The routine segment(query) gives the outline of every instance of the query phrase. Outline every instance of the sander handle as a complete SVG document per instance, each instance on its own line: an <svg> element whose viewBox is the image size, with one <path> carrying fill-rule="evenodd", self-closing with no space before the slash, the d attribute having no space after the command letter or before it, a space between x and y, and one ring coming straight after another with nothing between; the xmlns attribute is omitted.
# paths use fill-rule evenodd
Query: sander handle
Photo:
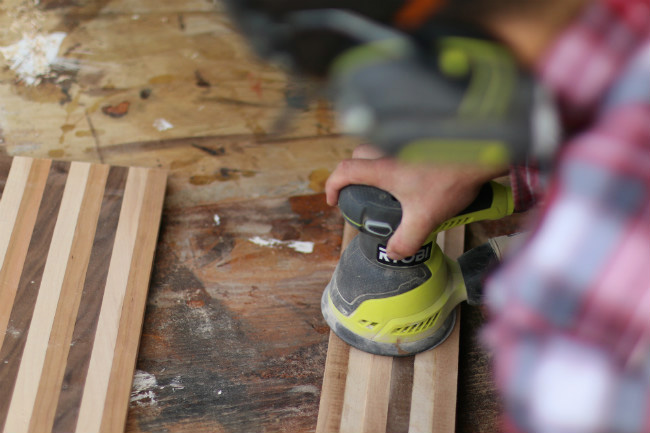
<svg viewBox="0 0 650 433"><path fill-rule="evenodd" d="M340 191L338 205L346 221L362 232L381 239L389 239L400 224L402 216L402 207L398 200L386 191L376 187L365 185L348 185ZM461 225L483 220L496 220L511 214L514 209L514 204L511 189L496 182L491 181L484 184L473 202L457 215L445 221L431 233L434 234Z"/></svg>

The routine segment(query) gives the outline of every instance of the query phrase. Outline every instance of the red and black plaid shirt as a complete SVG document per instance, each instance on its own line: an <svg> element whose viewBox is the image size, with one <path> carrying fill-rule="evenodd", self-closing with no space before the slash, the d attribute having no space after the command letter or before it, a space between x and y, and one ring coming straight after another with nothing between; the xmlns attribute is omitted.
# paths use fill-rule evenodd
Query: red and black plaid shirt
<svg viewBox="0 0 650 433"><path fill-rule="evenodd" d="M573 433L650 432L650 0L605 0L590 4L583 14L558 38L538 67L539 76L555 95L569 136L558 154L557 166L543 201L543 213L526 244L509 259L487 284L487 299L493 318L484 332L485 341L494 350L496 379L505 399L512 431ZM524 167L512 171L513 186L518 210L537 202L537 175Z"/></svg>

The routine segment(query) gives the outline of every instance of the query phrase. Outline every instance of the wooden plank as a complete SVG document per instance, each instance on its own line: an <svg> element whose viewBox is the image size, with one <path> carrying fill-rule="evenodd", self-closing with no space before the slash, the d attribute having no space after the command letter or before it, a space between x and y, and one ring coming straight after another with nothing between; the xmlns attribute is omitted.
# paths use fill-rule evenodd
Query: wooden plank
<svg viewBox="0 0 650 433"><path fill-rule="evenodd" d="M67 302L58 302L50 340L63 343L48 346L42 376L34 406L33 415L30 425L30 432L50 431L53 427L57 404L60 395L73 332L83 290L84 276L87 275L89 259L93 244L93 237L87 234L96 232L97 222L101 208L104 188L109 171L107 166L94 165L89 168L88 185L85 192L82 207L85 211L81 217L77 225L71 253L79 259L71 262L66 273L60 298Z"/></svg>
<svg viewBox="0 0 650 433"><path fill-rule="evenodd" d="M166 175L162 170L136 168L115 169L105 165L55 162L25 158L14 158L8 175L0 174L6 180L0 199L0 218L10 223L0 229L1 248L0 277L4 327L0 335L0 384L7 394L0 405L0 430L5 433L45 433L54 431L113 432L123 431L154 249L163 201ZM75 347L74 334L79 327L96 329L93 341L80 347L91 354L88 368L80 369L85 376L76 384L65 377L71 362L77 367L71 348ZM99 298L100 312L89 321L78 310L99 303L88 298ZM105 262L110 257L106 279L97 261ZM126 183L114 181L114 173L127 175ZM65 398L71 387L80 398ZM121 209L114 206L115 196L120 196ZM117 226L115 236L104 231ZM80 411L69 405L80 406Z"/></svg>
<svg viewBox="0 0 650 433"><path fill-rule="evenodd" d="M331 332L324 376L316 433L372 432L377 433L418 433L422 432L453 433L455 429L455 416L457 388L460 309L456 309L458 317L454 330L444 343L432 350L411 357L395 358L371 355L349 347ZM454 259L463 252L464 227L460 227L439 235L438 242L444 252ZM345 226L343 248L347 246L353 235L354 229Z"/></svg>
<svg viewBox="0 0 650 433"><path fill-rule="evenodd" d="M460 309L457 309L457 322L450 336L439 346L434 349L415 356L409 428L409 433L447 432L451 433L455 431L457 385L458 369L459 331Z"/></svg>
<svg viewBox="0 0 650 433"><path fill-rule="evenodd" d="M54 229L46 262L44 267L42 280L35 303L32 320L29 327L24 347L5 426L6 432L24 433L28 432L41 376L33 373L43 371L44 362L58 301L62 291L67 261L70 255L75 232L75 226L79 216L90 164L72 164L63 194L56 225Z"/></svg>

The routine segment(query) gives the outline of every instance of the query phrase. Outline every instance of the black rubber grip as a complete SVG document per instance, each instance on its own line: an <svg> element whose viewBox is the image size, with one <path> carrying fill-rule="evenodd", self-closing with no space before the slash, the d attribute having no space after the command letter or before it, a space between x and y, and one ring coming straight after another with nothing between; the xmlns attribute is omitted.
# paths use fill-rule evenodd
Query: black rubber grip
<svg viewBox="0 0 650 433"><path fill-rule="evenodd" d="M379 237L390 237L400 224L402 216L402 210L400 202L389 193L376 187L364 185L349 185L340 190L338 204L343 215L348 222L361 231ZM490 183L485 183L480 190L475 200L455 217L490 208L493 202L494 194Z"/></svg>

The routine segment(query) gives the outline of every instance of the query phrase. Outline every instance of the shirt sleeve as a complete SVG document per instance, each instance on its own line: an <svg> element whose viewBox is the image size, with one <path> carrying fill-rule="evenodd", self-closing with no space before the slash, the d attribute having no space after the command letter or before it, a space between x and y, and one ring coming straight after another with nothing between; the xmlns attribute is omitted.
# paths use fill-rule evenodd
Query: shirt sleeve
<svg viewBox="0 0 650 433"><path fill-rule="evenodd" d="M539 172L535 165L527 163L525 164L511 166L509 176L513 196L515 212L523 212L532 208L540 202L541 195L539 176Z"/></svg>
<svg viewBox="0 0 650 433"><path fill-rule="evenodd" d="M489 281L486 290L487 302L493 318L484 333L484 340L494 353L496 382L504 396L511 420L521 431L532 432L602 433L609 432L650 432L650 104L635 104L616 108L603 115L593 128L577 137L565 146L543 207L542 218L525 245L511 257Z"/></svg>

